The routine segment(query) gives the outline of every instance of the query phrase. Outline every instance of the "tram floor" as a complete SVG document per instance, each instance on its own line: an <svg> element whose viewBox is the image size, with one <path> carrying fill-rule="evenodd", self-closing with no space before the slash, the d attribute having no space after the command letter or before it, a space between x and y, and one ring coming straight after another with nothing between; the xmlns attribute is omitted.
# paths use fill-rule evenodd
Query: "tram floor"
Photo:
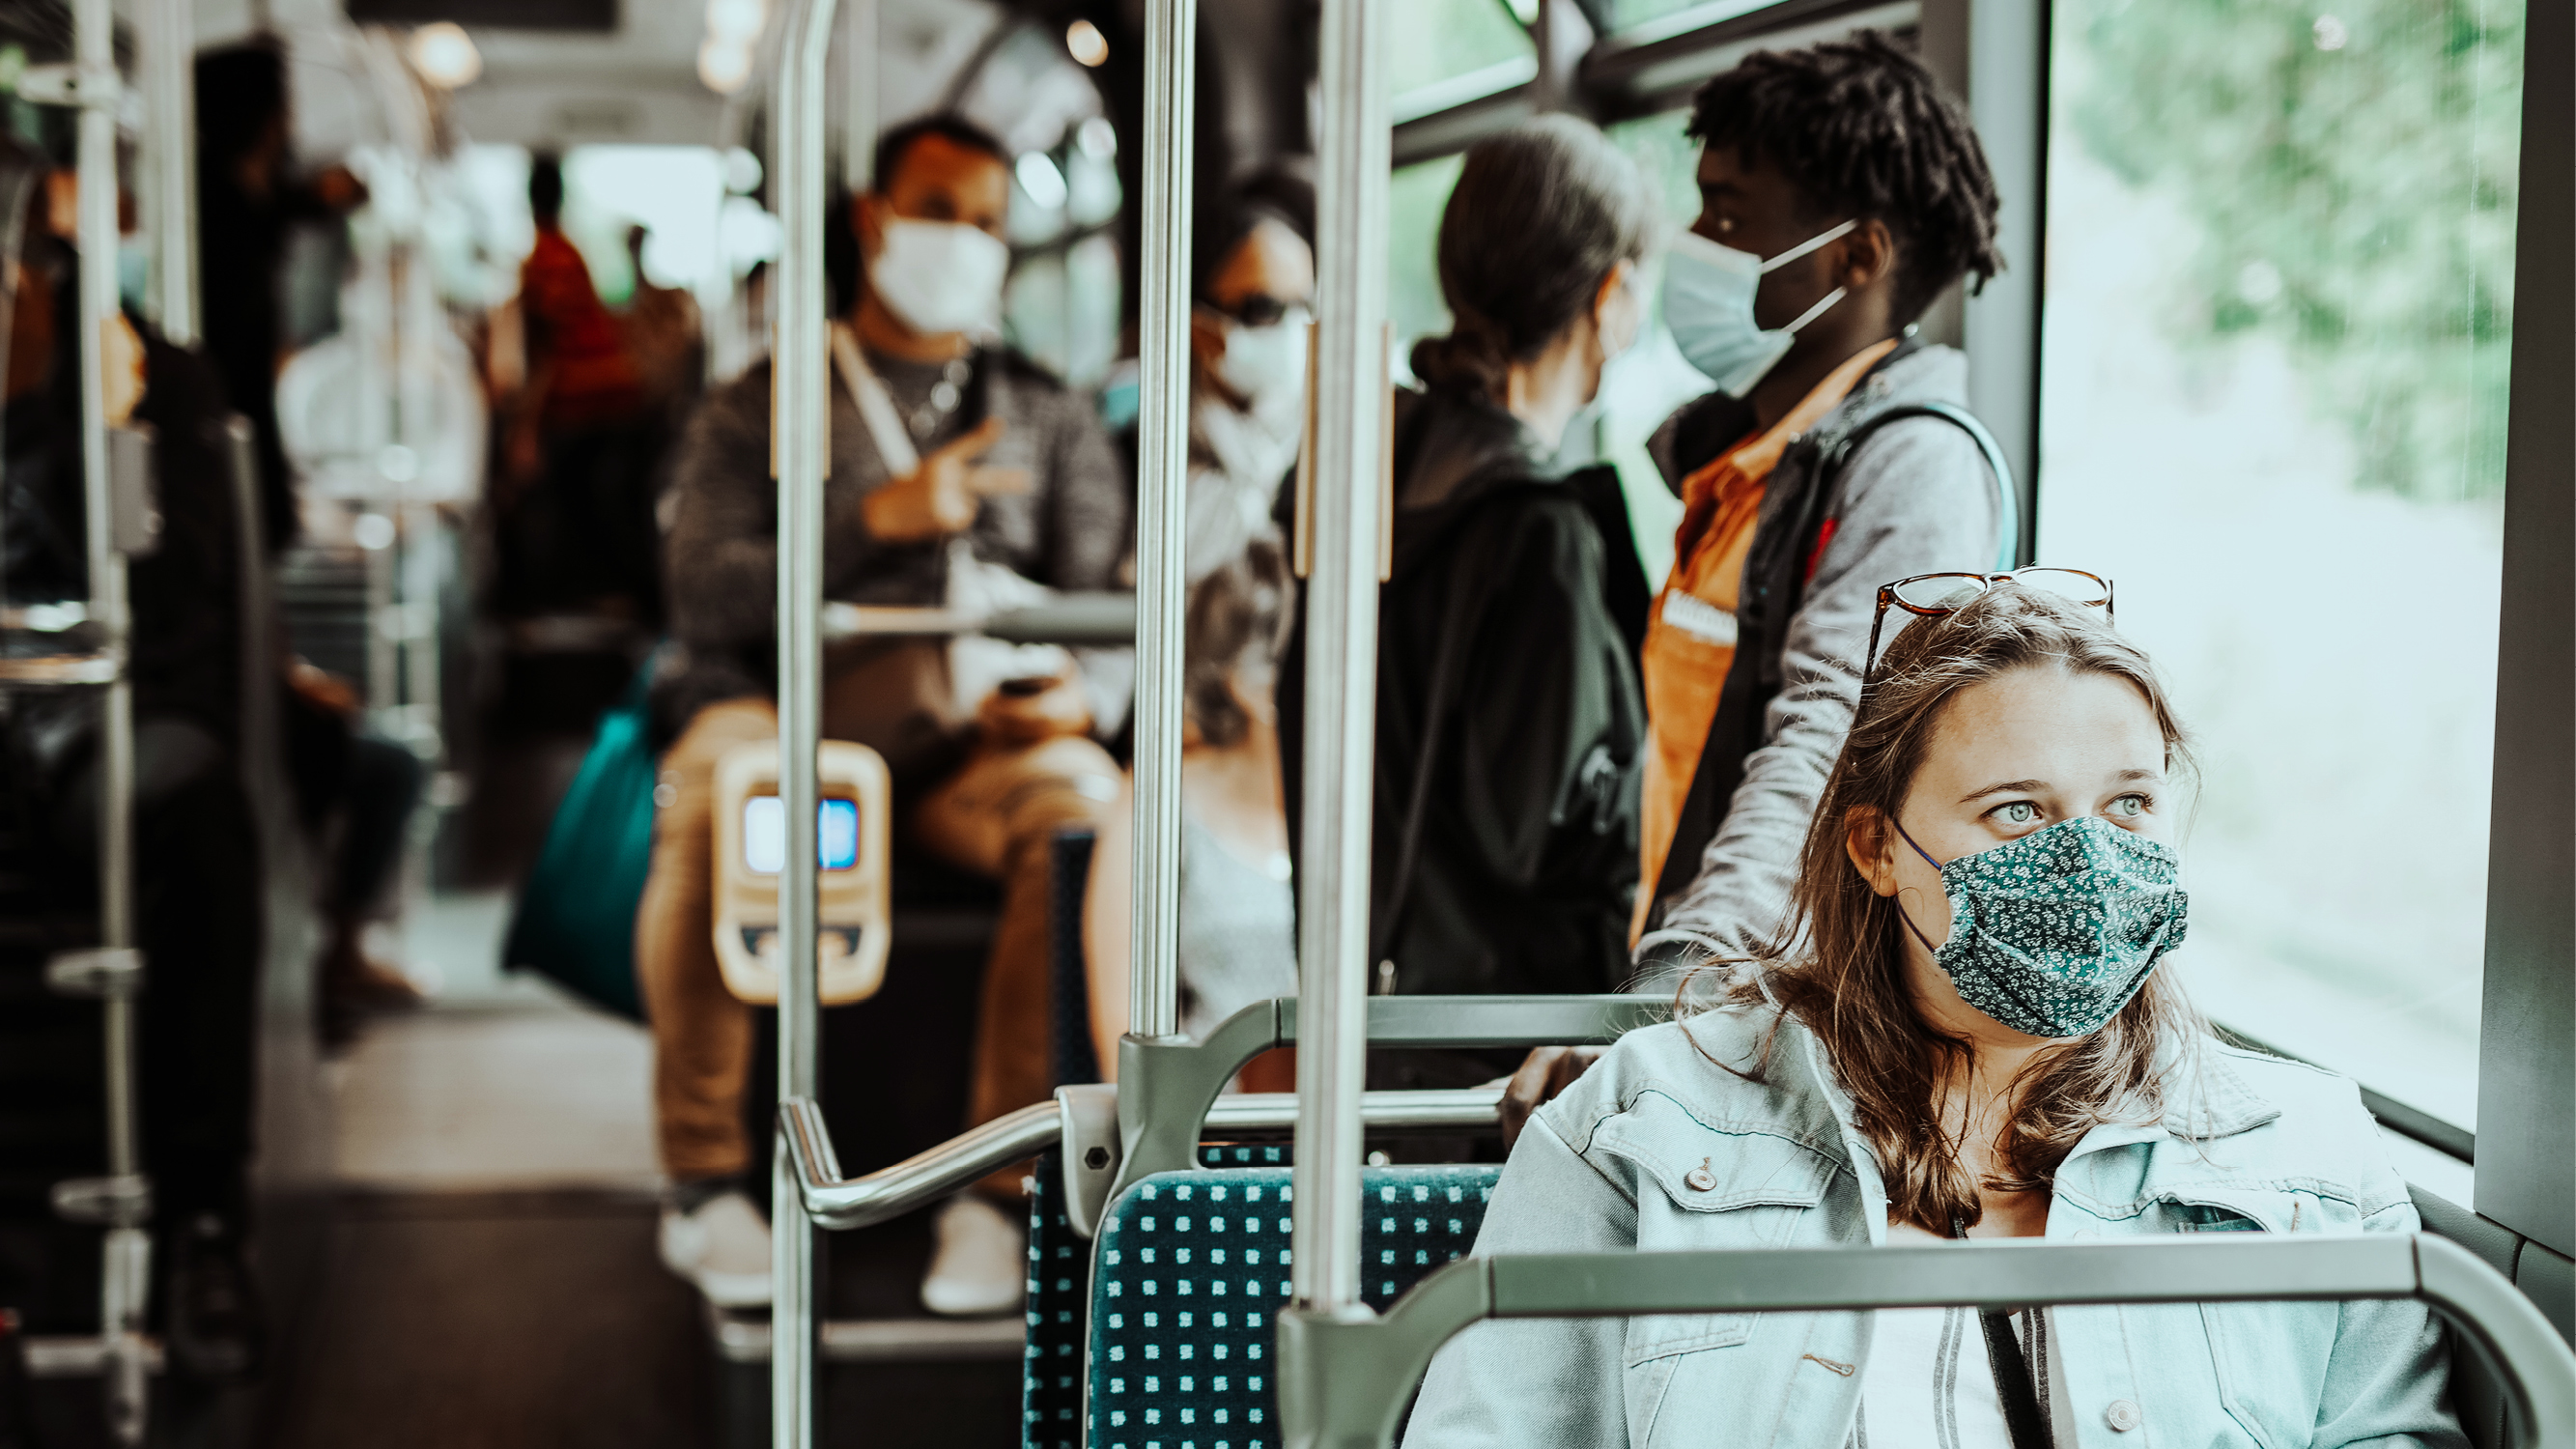
<svg viewBox="0 0 2576 1449"><path fill-rule="evenodd" d="M495 946L507 909L500 893L435 895L415 904L391 946L441 993L427 1010L375 1020L353 1050L330 1067L335 1191L317 1233L315 1286L275 1364L265 1442L281 1449L426 1449L464 1443L496 1449L587 1449L591 1445L723 1449L767 1443L767 1364L724 1361L699 1297L661 1267L656 1247L658 1177L649 1133L649 1045L640 1027L573 1004L547 987L497 974ZM1013 1359L831 1362L823 1369L819 1443L1002 1445L1017 1442L1020 1366ZM905 1319L920 1316L915 1293L931 1247L927 1217L918 1215L865 1233L832 1236L826 1247L833 1318ZM918 1148L912 1138L956 1117L961 1081L939 1084L918 1112L852 1116L854 1150L893 1157ZM964 1006L950 972L889 993L892 1008ZM942 999L915 1004L916 988Z"/></svg>

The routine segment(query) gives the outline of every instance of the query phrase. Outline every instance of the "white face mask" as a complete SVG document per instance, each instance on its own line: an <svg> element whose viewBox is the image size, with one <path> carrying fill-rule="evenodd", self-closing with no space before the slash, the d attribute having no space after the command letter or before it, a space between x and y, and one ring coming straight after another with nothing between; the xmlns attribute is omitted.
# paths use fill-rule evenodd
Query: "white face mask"
<svg viewBox="0 0 2576 1449"><path fill-rule="evenodd" d="M1765 376L1793 346L1797 332L1844 297L1845 289L1838 286L1785 328L1764 331L1755 320L1755 301L1762 276L1853 231L1857 221L1846 221L1768 260L1722 245L1693 232L1683 232L1672 244L1665 263L1662 303L1664 319L1684 357L1725 393L1740 397Z"/></svg>
<svg viewBox="0 0 2576 1449"><path fill-rule="evenodd" d="M1251 412L1265 412L1302 392L1305 382L1309 316L1306 308L1291 306L1277 322L1264 326L1229 324L1224 351L1212 371L1226 388L1249 403Z"/></svg>
<svg viewBox="0 0 2576 1449"><path fill-rule="evenodd" d="M868 267L869 282L879 301L917 334L934 335L987 327L996 323L1010 258L1007 245L971 225L889 217L883 222L881 248Z"/></svg>

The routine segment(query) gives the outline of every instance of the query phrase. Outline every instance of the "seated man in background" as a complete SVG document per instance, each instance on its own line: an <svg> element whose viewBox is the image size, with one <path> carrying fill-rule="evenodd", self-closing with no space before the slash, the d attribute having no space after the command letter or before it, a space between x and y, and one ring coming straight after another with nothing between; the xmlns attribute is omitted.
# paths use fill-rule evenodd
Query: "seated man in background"
<svg viewBox="0 0 2576 1449"><path fill-rule="evenodd" d="M939 115L889 130L875 153L875 190L853 202L866 279L835 349L823 547L826 596L862 604L928 606L1005 597L1030 582L1072 590L1112 587L1127 543L1129 485L1090 406L1024 359L990 341L1009 259L1003 237L1011 174L1001 144L966 121ZM753 1042L751 1011L724 988L713 949L710 892L713 769L731 748L775 738L775 483L771 474L771 370L764 364L708 399L682 440L666 551L674 652L654 681L656 723L666 740L655 853L637 924L637 967L656 1041L656 1108L662 1157L673 1186L662 1238L666 1261L722 1304L764 1304L769 1294L769 1234L741 1177L751 1158L740 1111ZM1049 839L1062 827L1093 824L1117 791L1115 762L1095 740L1123 719L1127 660L1112 655L1080 670L1060 652L992 661L989 649L881 639L837 647L826 656L823 733L876 748L892 769L909 845L1004 882L1005 900L984 983L970 1110L978 1124L1045 1098L1052 1088L1047 980ZM1019 1302L1024 1269L1019 1225L971 1192L945 1206L924 1303L945 1313L999 1313ZM886 459L918 454L899 475Z"/></svg>

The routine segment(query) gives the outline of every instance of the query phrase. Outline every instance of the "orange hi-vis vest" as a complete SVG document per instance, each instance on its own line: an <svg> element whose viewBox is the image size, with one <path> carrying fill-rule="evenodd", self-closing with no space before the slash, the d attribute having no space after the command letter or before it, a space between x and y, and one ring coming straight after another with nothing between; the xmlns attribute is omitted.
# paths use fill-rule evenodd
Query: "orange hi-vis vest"
<svg viewBox="0 0 2576 1449"><path fill-rule="evenodd" d="M1674 567L1650 618L1641 659L1649 728L1641 802L1639 883L1630 934L1632 948L1645 927L1678 821L1716 714L1737 641L1736 613L1745 561L1759 522L1768 479L1789 444L1837 408L1860 379L1898 344L1892 339L1861 350L1834 370L1769 430L1749 436L1685 478L1682 490L1685 512L1676 534Z"/></svg>

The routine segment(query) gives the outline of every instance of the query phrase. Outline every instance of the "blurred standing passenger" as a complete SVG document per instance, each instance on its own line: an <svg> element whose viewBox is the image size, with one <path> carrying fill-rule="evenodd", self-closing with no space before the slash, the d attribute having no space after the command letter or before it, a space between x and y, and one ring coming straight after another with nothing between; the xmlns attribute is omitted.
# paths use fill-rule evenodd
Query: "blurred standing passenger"
<svg viewBox="0 0 2576 1449"><path fill-rule="evenodd" d="M1668 992L1683 969L1711 956L1756 956L1781 924L1807 823L1849 727L1860 690L1860 656L1880 584L1922 572L1991 568L2003 528L1993 476L1969 434L1948 420L1916 416L1874 427L1830 478L1819 460L1891 408L1918 403L1967 404L1967 358L1916 336L1915 321L1952 284L1997 273L1995 186L1970 120L1918 61L1881 32L1748 59L1699 90L1688 134L1704 143L1697 174L1703 209L1667 257L1663 315L1682 352L1718 389L1677 411L1649 448L1685 505L1675 556L1641 655L1652 735L1644 773L1639 889L1631 924L1640 988ZM1546 1048L1532 1055L1505 1104L1506 1133L1599 1053L1593 1049Z"/></svg>
<svg viewBox="0 0 2576 1449"><path fill-rule="evenodd" d="M628 228L626 242L634 285L624 319L626 335L645 393L662 422L682 415L698 393L703 374L705 351L700 309L694 296L685 288L659 286L650 280L643 265L649 230L639 224Z"/></svg>
<svg viewBox="0 0 2576 1449"><path fill-rule="evenodd" d="M1009 157L997 140L965 120L935 115L886 132L872 168L878 190L853 202L866 286L834 342L823 567L826 597L863 604L929 606L1043 586L1098 590L1113 585L1127 538L1129 485L1091 407L1023 357L991 342L1008 265ZM668 548L675 655L653 684L663 783L652 869L637 921L637 965L656 1042L655 1101L662 1159L674 1185L661 1240L666 1261L720 1303L765 1303L769 1290L768 1232L741 1179L751 1157L741 1109L753 1044L751 1010L724 988L713 950L710 897L714 768L731 748L775 739L775 482L771 475L771 369L764 363L708 398L680 445ZM1004 906L985 972L973 1071L971 1117L977 1124L1046 1098L1052 1087L1048 971L1049 842L1060 828L1094 825L1117 789L1115 763L1095 738L1123 719L1129 660L1121 650L1080 669L1060 651L1003 658L1008 683L985 672L991 640L942 644L878 639L837 646L825 658L823 734L872 746L889 762L910 847L1004 883ZM969 1193L944 1207L924 1303L941 1313L1005 1312L1019 1300L1025 1267L1018 1223ZM1016 1174L997 1174L987 1189L1016 1196Z"/></svg>
<svg viewBox="0 0 2576 1449"><path fill-rule="evenodd" d="M1396 399L1393 574L1383 591L1379 626L1371 957L1380 994L1566 993L1613 990L1627 972L1624 927L1634 875L1637 781L1644 727L1632 636L1647 602L1615 476L1606 466L1565 473L1552 467L1569 424L1595 399L1606 364L1636 340L1645 317L1636 277L1652 231L1652 202L1634 165L1591 125L1549 116L1471 147L1437 234L1438 272L1454 330L1416 346L1412 363L1426 390ZM1373 1086L1453 1086L1491 1076L1498 1067L1479 1052L1448 1061L1413 1052L1372 1071ZM1296 737L1302 706L1302 651L1292 654L1279 703L1284 734ZM1288 799L1298 798L1294 742Z"/></svg>
<svg viewBox="0 0 2576 1449"><path fill-rule="evenodd" d="M109 321L104 363L107 422L153 429L153 485L161 526L150 551L130 559L128 675L133 685L135 917L147 984L138 1002L136 1054L142 1158L153 1182L157 1305L177 1372L199 1382L240 1382L257 1372L265 1330L255 1280L246 1263L254 1102L257 986L263 927L260 841L239 766L242 691L239 515L221 429L224 395L211 367L122 312ZM0 141L0 192L13 254L8 257L4 504L7 603L86 601L88 593L79 309L78 189L67 124L49 136L53 165L12 141ZM56 891L74 901L95 890L101 804L97 693L87 690L16 695L7 723L50 816L42 872L60 871Z"/></svg>
<svg viewBox="0 0 2576 1449"><path fill-rule="evenodd" d="M503 609L518 614L589 610L641 619L657 618L661 606L644 381L624 330L597 294L587 263L561 226L566 189L560 158L544 153L532 158L528 192L535 242L522 267L517 305L526 354L526 382L502 434L502 475L496 489Z"/></svg>
<svg viewBox="0 0 2576 1449"><path fill-rule="evenodd" d="M196 62L202 317L206 348L232 409L250 420L256 436L264 542L274 556L299 533L300 506L275 413L275 379L282 362L280 278L288 232L299 223L335 219L366 201L366 190L345 167L330 166L303 183L291 175L291 116L283 53L274 41L258 40L201 55ZM364 733L358 699L345 683L298 659L290 662L281 717L288 773L305 827L319 840L339 825L322 902L326 936L317 959L319 1024L326 1043L346 1044L366 1010L418 1004L420 992L403 974L364 955L362 934L394 871L425 774L416 756L400 744Z"/></svg>
<svg viewBox="0 0 2576 1449"><path fill-rule="evenodd" d="M195 64L203 344L222 379L230 407L250 419L257 437L265 541L274 553L298 532L298 511L291 472L282 448L275 410L275 380L282 364L280 276L288 233L297 223L341 217L366 201L366 190L345 167L331 165L304 182L292 175L291 116L283 52L275 41L262 39L200 54Z"/></svg>

